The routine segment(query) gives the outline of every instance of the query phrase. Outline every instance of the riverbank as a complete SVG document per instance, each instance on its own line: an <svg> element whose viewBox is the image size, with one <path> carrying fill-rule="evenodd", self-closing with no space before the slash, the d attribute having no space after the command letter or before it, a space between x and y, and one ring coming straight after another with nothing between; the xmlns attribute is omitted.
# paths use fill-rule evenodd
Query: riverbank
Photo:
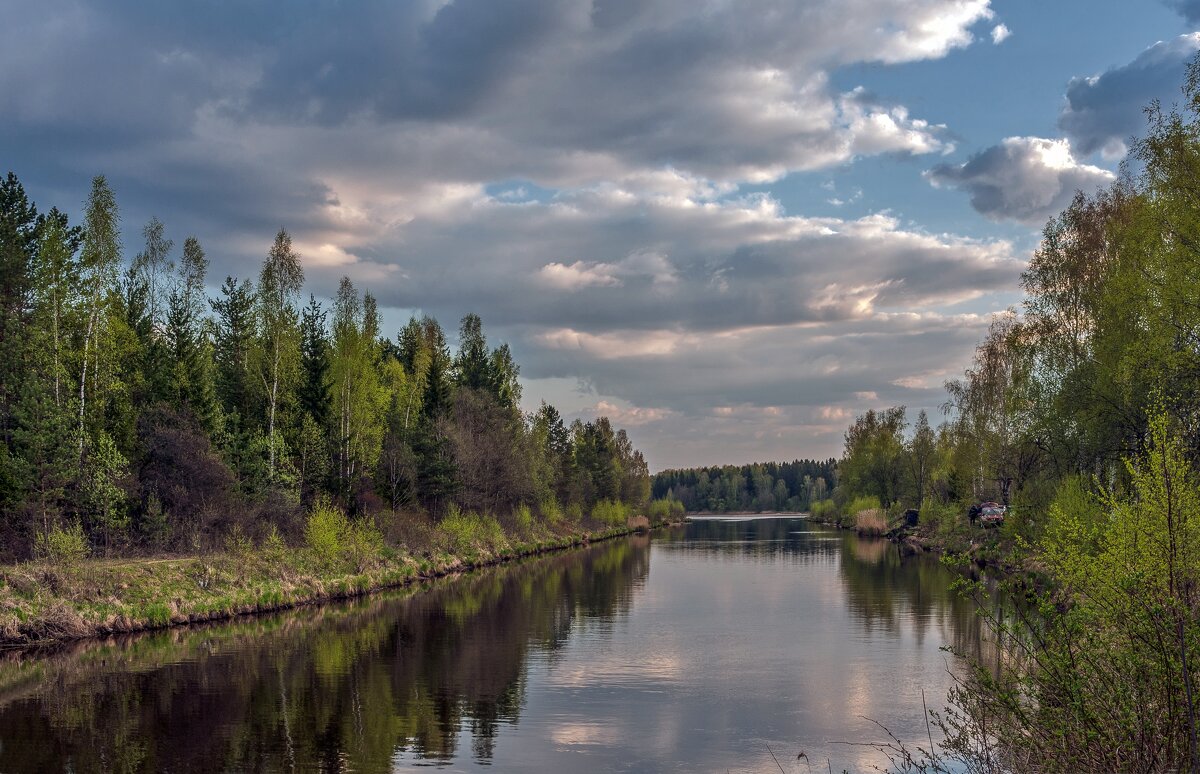
<svg viewBox="0 0 1200 774"><path fill-rule="evenodd" d="M1002 528L987 528L971 525L965 516L960 519L943 517L918 521L917 526L905 526L902 521L884 522L882 529L874 528L865 532L858 526L856 517L827 512L822 514L811 514L808 518L813 522L857 532L861 535L885 538L898 545L903 553L912 555L928 553L957 559L963 563L1007 577L1027 576L1032 581L1041 584L1039 568L1031 562L1028 554L1019 551L1017 541Z"/></svg>
<svg viewBox="0 0 1200 774"><path fill-rule="evenodd" d="M624 526L592 529L539 527L518 538L497 533L471 542L432 547L419 553L404 547L380 546L375 550L325 555L306 547L233 545L225 552L200 556L125 560L88 560L66 563L34 562L0 568L0 645L14 647L140 631L218 620L359 596L424 580L665 526L670 520L654 522L641 518Z"/></svg>

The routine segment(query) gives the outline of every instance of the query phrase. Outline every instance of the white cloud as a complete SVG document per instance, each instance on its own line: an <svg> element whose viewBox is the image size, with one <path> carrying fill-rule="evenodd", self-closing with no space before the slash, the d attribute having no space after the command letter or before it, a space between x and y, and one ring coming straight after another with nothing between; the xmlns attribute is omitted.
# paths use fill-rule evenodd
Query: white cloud
<svg viewBox="0 0 1200 774"><path fill-rule="evenodd" d="M1116 179L1111 171L1077 161L1068 140L1031 137L1008 137L998 145L980 152L961 165L940 165L928 171L925 176L934 186L958 188L970 193L972 206L980 213L994 220L1010 219L1038 226L1068 205L1076 190L1092 192Z"/></svg>
<svg viewBox="0 0 1200 774"><path fill-rule="evenodd" d="M993 27L991 31L991 38L994 45L998 45L1011 36L1011 31L1005 24L1001 23Z"/></svg>
<svg viewBox="0 0 1200 774"><path fill-rule="evenodd" d="M618 287L623 283L614 274L616 267L609 264L586 263L581 260L568 265L558 262L552 262L542 266L537 275L540 282L547 286L561 290L571 291L589 287Z"/></svg>
<svg viewBox="0 0 1200 774"><path fill-rule="evenodd" d="M1066 88L1066 104L1058 120L1059 127L1071 141L1077 152L1084 155L1101 152L1106 159L1115 160L1125 155L1127 139L1143 133L1146 125L1143 110L1152 100L1158 99L1166 109L1178 101L1187 63L1200 49L1200 30L1155 43L1130 62L1095 75L1073 78Z"/></svg>

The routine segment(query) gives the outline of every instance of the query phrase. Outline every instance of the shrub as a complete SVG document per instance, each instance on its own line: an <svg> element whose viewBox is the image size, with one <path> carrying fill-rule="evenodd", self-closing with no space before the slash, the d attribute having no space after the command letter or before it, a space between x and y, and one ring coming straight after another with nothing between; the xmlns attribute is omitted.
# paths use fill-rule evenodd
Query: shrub
<svg viewBox="0 0 1200 774"><path fill-rule="evenodd" d="M77 520L64 530L57 525L51 527L49 532L38 536L35 548L37 556L52 563L70 566L77 564L89 555L90 547L81 524Z"/></svg>
<svg viewBox="0 0 1200 774"><path fill-rule="evenodd" d="M593 521L610 526L624 526L629 513L629 507L624 503L618 500L609 500L605 499L597 502L592 508L591 517Z"/></svg>
<svg viewBox="0 0 1200 774"><path fill-rule="evenodd" d="M855 497L848 502L844 510L848 514L856 514L862 511L876 509L882 509L881 503L878 497L869 495Z"/></svg>
<svg viewBox="0 0 1200 774"><path fill-rule="evenodd" d="M561 521L565 516L555 499L551 497L543 500L539 506L539 510L543 519L549 524L554 525Z"/></svg>
<svg viewBox="0 0 1200 774"><path fill-rule="evenodd" d="M239 560L244 560L249 558L253 552L253 544L251 540L245 533L240 524L235 524L226 536L225 541L225 549L228 554Z"/></svg>
<svg viewBox="0 0 1200 774"><path fill-rule="evenodd" d="M681 517L684 513L684 507L681 501L670 498L661 498L650 502L647 509L647 513L652 523L667 521Z"/></svg>
<svg viewBox="0 0 1200 774"><path fill-rule="evenodd" d="M307 519L305 527L305 540L308 547L321 563L328 566L336 562L343 550L343 539L351 529L348 520L343 512L324 498L320 498L314 504Z"/></svg>
<svg viewBox="0 0 1200 774"><path fill-rule="evenodd" d="M345 556L356 569L361 572L380 558L385 545L382 533L378 528L372 517L365 517L357 521L347 523L347 529L344 536L342 549Z"/></svg>
<svg viewBox="0 0 1200 774"><path fill-rule="evenodd" d="M449 508L446 517L440 522L439 528L447 537L451 550L460 554L481 551L493 551L507 544L500 523L494 518L471 512L463 512L453 503Z"/></svg>
<svg viewBox="0 0 1200 774"><path fill-rule="evenodd" d="M523 532L527 532L531 529L533 521L532 512L528 505L522 503L513 511L513 518L517 529Z"/></svg>
<svg viewBox="0 0 1200 774"><path fill-rule="evenodd" d="M835 505L832 499L820 500L811 503L810 508L810 516L815 519L824 520L831 518L835 509Z"/></svg>
<svg viewBox="0 0 1200 774"><path fill-rule="evenodd" d="M263 542L262 548L264 557L269 561L273 563L281 563L286 557L288 548L275 525L271 525L266 537Z"/></svg>

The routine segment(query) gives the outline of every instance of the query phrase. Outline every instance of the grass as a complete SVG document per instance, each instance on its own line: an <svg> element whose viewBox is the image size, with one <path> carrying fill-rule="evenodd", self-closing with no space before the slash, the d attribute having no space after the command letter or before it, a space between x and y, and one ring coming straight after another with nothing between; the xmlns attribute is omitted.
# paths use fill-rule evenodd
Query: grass
<svg viewBox="0 0 1200 774"><path fill-rule="evenodd" d="M867 508L856 512L855 517L855 531L861 536L881 536L887 532L887 521L883 510L879 508Z"/></svg>
<svg viewBox="0 0 1200 774"><path fill-rule="evenodd" d="M519 538L507 534L493 517L455 511L423 537L422 551L385 543L375 524L347 519L326 506L318 506L309 522L304 546L288 546L274 533L257 546L240 538L228 542L224 552L204 556L127 560L72 559L56 562L48 558L0 568L0 643L9 645L72 639L220 619L363 594L424 579L625 534L634 529L626 523L604 523L591 530L571 521L518 523Z"/></svg>

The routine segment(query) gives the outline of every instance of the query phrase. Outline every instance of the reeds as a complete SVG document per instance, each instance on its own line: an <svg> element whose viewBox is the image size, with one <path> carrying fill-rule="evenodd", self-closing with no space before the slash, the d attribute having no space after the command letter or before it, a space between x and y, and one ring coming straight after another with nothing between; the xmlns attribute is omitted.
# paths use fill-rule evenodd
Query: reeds
<svg viewBox="0 0 1200 774"><path fill-rule="evenodd" d="M879 508L869 508L857 512L855 516L855 530L859 536L881 536L887 532L887 522L883 510Z"/></svg>

